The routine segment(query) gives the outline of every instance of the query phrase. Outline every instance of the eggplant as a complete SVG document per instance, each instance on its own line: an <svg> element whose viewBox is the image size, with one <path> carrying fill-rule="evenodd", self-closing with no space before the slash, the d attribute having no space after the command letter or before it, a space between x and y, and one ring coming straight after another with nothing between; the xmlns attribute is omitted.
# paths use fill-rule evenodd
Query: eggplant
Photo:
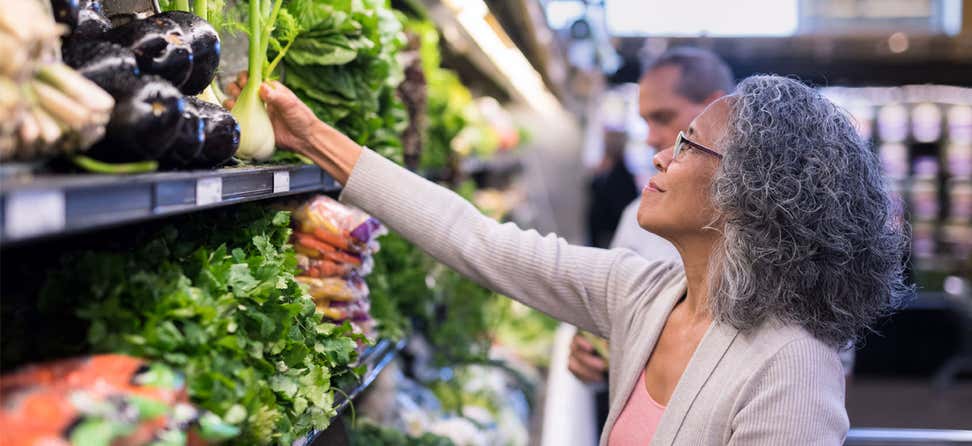
<svg viewBox="0 0 972 446"><path fill-rule="evenodd" d="M165 167L179 167L188 165L194 161L199 155L204 147L205 139L205 122L198 112L196 108L191 102L187 101L185 110L183 113L181 126L166 154L160 160Z"/></svg>
<svg viewBox="0 0 972 446"><path fill-rule="evenodd" d="M140 73L135 55L132 51L117 44L101 41L73 41L63 47L62 56L65 63L115 97L123 96L129 93L138 85L137 81Z"/></svg>
<svg viewBox="0 0 972 446"><path fill-rule="evenodd" d="M51 0L52 11L56 22L66 25L72 31L77 27L80 10L81 8L79 0Z"/></svg>
<svg viewBox="0 0 972 446"><path fill-rule="evenodd" d="M80 0L80 6L76 25L68 40L80 41L89 40L99 40L104 39L105 35L112 29L112 24L104 11L102 3L97 0Z"/></svg>
<svg viewBox="0 0 972 446"><path fill-rule="evenodd" d="M229 161L237 151L240 140L240 128L235 118L225 108L193 97L188 97L187 101L191 103L205 123L205 142L202 150L192 163L193 166L207 168L216 167Z"/></svg>
<svg viewBox="0 0 972 446"><path fill-rule="evenodd" d="M205 20L193 14L182 11L168 11L155 16L172 20L182 28L186 41L191 47L193 58L193 67L188 80L180 89L185 95L199 95L213 80L220 62L221 44L219 36L214 28Z"/></svg>
<svg viewBox="0 0 972 446"><path fill-rule="evenodd" d="M181 27L173 21L163 17L154 16L141 20L136 20L112 30L106 34L107 40L121 45L132 50L140 68L144 73L158 75L168 80L177 88L182 87L189 78L193 65L193 55L192 50Z"/></svg>
<svg viewBox="0 0 972 446"><path fill-rule="evenodd" d="M129 162L162 159L178 136L184 122L183 115L186 109L186 99L171 83L157 76L146 75L137 81L129 94L116 99L116 104L106 129L105 138L91 149L88 155L100 161L113 162Z"/></svg>

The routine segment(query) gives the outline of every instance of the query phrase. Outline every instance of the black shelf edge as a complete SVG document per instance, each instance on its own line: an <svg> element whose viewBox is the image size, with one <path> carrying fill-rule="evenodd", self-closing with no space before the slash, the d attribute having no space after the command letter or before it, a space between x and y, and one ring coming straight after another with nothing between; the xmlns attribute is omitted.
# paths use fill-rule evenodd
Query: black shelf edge
<svg viewBox="0 0 972 446"><path fill-rule="evenodd" d="M283 165L235 167L219 169L182 172L162 172L124 176L106 175L43 175L5 178L0 183L0 243L17 243L137 222L253 201L315 191L332 192L340 189L340 184L317 166L298 164Z"/></svg>
<svg viewBox="0 0 972 446"><path fill-rule="evenodd" d="M403 339L396 341L382 339L363 353L359 360L359 365L366 365L367 369L362 376L360 381L353 388L345 390L343 394L339 392L335 400L334 408L336 412L335 418L339 416L351 403L355 399L370 386L406 345L407 340ZM306 436L302 445L312 445L324 431L313 431Z"/></svg>

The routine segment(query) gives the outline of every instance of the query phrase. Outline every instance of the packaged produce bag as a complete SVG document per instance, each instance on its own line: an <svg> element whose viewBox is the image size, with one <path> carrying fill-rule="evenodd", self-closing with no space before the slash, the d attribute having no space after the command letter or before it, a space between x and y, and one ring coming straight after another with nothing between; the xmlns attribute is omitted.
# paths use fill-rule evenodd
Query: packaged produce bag
<svg viewBox="0 0 972 446"><path fill-rule="evenodd" d="M307 291L315 303L316 309L325 319L337 323L350 322L356 331L370 337L375 336L375 324L369 313L370 308L369 291L363 277L370 273L373 265L372 255L380 249L376 238L388 232L379 222L362 211L342 204L326 196L315 196L295 210L293 214L295 225L293 241L301 274L296 279L307 287Z"/></svg>
<svg viewBox="0 0 972 446"><path fill-rule="evenodd" d="M315 301L323 300L349 302L360 299L367 299L369 291L365 282L359 276L353 275L346 278L314 278L302 276L295 277L297 281L308 286L308 292Z"/></svg>
<svg viewBox="0 0 972 446"><path fill-rule="evenodd" d="M313 197L310 201L299 207L294 213L298 235L309 236L305 238L298 238L298 246L300 241L316 241L329 246L322 249L332 248L336 251L355 254L359 259L361 255L372 254L377 247L374 240L388 231L378 221L360 210L340 203L329 197L321 195ZM314 245L309 251L319 251L320 246Z"/></svg>

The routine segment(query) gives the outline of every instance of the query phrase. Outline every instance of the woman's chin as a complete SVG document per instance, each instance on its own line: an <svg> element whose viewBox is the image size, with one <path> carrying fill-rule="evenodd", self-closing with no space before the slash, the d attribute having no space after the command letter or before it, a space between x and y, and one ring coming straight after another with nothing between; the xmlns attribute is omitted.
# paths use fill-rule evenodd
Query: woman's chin
<svg viewBox="0 0 972 446"><path fill-rule="evenodd" d="M657 221L651 213L641 209L637 215L637 219L638 223L641 228L651 232L655 232L658 228Z"/></svg>
<svg viewBox="0 0 972 446"><path fill-rule="evenodd" d="M640 227L645 230L665 238L665 234L671 233L672 222L667 219L663 216L642 207L637 215L637 220Z"/></svg>

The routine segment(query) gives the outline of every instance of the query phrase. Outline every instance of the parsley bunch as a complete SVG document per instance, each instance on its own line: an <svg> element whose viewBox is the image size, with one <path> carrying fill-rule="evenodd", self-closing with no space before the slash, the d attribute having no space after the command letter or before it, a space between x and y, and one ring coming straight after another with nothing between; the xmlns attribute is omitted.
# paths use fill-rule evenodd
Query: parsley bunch
<svg viewBox="0 0 972 446"><path fill-rule="evenodd" d="M241 428L243 433L232 444L289 444L313 429L324 429L333 415L334 388L355 377L348 365L356 358L356 338L348 325L338 326L322 321L310 299L295 280L296 258L289 243L289 213L245 208L221 219L201 218L184 225L164 229L132 253L86 252L67 258L58 272L50 276L41 297L47 306L74 301L78 316L90 322L87 340L94 351L123 353L163 362L186 372L191 401Z"/></svg>

